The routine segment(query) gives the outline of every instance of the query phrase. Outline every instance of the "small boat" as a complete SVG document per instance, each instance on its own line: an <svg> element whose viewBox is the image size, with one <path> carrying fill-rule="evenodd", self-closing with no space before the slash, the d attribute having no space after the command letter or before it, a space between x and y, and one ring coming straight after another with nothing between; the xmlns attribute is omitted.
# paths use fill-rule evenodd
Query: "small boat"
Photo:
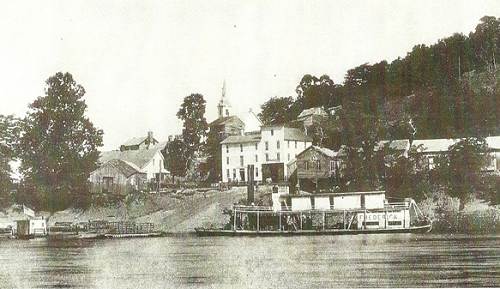
<svg viewBox="0 0 500 289"><path fill-rule="evenodd" d="M319 194L272 194L273 206L234 205L232 209L224 212L230 216L230 222L223 228L195 228L197 236L288 236L311 235L333 235L415 233L426 233L432 229L432 224L422 213L413 199L406 198L398 202L388 202L383 191L371 191L369 192L327 193Z"/></svg>

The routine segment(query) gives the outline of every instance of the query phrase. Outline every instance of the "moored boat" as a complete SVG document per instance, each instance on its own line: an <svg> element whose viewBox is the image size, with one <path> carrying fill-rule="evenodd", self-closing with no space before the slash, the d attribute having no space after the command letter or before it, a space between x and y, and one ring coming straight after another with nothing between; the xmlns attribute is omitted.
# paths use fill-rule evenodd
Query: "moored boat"
<svg viewBox="0 0 500 289"><path fill-rule="evenodd" d="M422 233L429 232L432 228L432 224L422 213L413 199L406 198L398 202L388 202L383 191L372 191L368 192L329 193L317 194L272 194L273 206L237 205L225 212L230 215L230 222L223 228L196 228L195 230L198 236L286 236L309 235L379 234L384 233Z"/></svg>

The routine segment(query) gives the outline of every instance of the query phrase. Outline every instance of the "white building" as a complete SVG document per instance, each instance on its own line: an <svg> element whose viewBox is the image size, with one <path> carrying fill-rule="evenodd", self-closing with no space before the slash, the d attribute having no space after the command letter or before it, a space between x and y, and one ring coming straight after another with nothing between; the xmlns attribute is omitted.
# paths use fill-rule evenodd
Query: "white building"
<svg viewBox="0 0 500 289"><path fill-rule="evenodd" d="M155 181L158 177L162 181L168 173L164 163L164 158L161 150L165 148L166 143L158 143L158 141L154 140L151 131L146 138L134 138L126 142L127 143L120 146L120 150L101 152L99 162L101 165L111 160L117 159L125 161L133 164L139 168L141 172L147 174L147 181ZM143 144L147 142L147 146Z"/></svg>
<svg viewBox="0 0 500 289"><path fill-rule="evenodd" d="M312 145L312 139L305 134L302 130L283 126L263 126L259 131L242 135L230 136L221 142L222 160L222 182L228 182L235 181L244 183L247 179L247 165L254 165L254 179L261 182L270 179L274 182L285 181L287 174L287 168L286 164L293 159L301 152Z"/></svg>

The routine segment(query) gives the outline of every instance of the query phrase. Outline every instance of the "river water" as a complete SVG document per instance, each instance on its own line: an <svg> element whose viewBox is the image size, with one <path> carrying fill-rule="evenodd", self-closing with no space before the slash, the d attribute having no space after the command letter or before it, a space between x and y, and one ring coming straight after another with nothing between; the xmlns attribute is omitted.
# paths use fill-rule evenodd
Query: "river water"
<svg viewBox="0 0 500 289"><path fill-rule="evenodd" d="M320 288L343 287L463 287L500 286L500 235L475 237L460 236L396 234L384 235L274 237L210 237L201 238L194 235L144 239L98 240L0 240L0 288L223 288Z"/></svg>

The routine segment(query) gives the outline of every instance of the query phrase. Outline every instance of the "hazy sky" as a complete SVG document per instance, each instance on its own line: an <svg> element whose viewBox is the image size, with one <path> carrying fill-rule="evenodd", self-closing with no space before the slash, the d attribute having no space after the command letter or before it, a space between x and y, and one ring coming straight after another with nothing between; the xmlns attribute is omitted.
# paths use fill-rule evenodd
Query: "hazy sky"
<svg viewBox="0 0 500 289"><path fill-rule="evenodd" d="M31 102L43 92L46 79L58 71L69 72L85 87L89 116L96 126L104 130L104 149L113 149L130 137L144 134L151 129L159 140L165 140L167 135L181 132L181 124L175 115L184 97L192 93L202 93L207 101L207 120L214 120L222 83L226 78L228 98L242 112L251 107L255 112L268 97L295 95L295 88L302 76L307 73L316 75L329 74L336 83L342 83L346 70L366 62L390 61L399 56L404 56L417 43L431 44L456 32L468 33L474 29L483 15L500 16L500 1L262 1L65 1L2 1L0 12L0 114L14 114L22 116Z"/></svg>

